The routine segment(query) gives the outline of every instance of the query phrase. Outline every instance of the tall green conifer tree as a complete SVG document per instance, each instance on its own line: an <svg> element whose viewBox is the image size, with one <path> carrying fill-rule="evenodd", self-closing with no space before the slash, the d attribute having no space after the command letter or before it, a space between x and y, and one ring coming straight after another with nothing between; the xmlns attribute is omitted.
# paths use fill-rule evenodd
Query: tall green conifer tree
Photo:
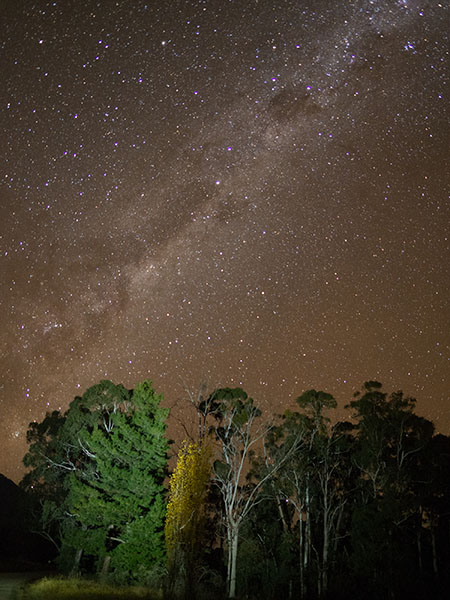
<svg viewBox="0 0 450 600"><path fill-rule="evenodd" d="M167 467L168 440L165 435L168 410L161 407L162 396L156 394L150 381L142 381L133 392L105 380L88 389L81 397L76 397L64 415L55 412L47 415L41 424L31 423L27 437L31 447L23 462L32 469L22 482L24 488L35 492L43 506L41 525L43 534L59 548L59 561L61 569L72 572L98 570L105 574L110 570L117 580L134 580L145 581L155 566L162 564L164 556L164 541L165 491L163 485Z"/></svg>
<svg viewBox="0 0 450 600"><path fill-rule="evenodd" d="M86 392L92 403L93 397L98 400L90 405L99 414L94 424L80 431L78 442L88 460L85 470L73 473L68 499L68 508L77 524L70 535L78 536L82 530L87 553L97 557L100 563L98 567L104 574L111 568L116 579L144 581L154 566L162 562L164 555L163 523L165 512L165 496L163 482L166 473L168 444L165 434L168 410L159 406L163 397L156 394L151 382L147 380L139 384L134 391L128 394L117 395L110 382L103 382Z"/></svg>

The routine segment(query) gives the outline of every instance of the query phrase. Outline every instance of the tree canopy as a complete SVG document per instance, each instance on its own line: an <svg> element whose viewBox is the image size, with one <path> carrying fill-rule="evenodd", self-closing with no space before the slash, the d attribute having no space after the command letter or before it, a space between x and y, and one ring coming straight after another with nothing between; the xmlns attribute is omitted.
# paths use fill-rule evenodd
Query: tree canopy
<svg viewBox="0 0 450 600"><path fill-rule="evenodd" d="M282 596L314 599L358 597L424 598L437 597L450 584L450 438L434 432L433 423L415 413L415 400L399 391L388 394L379 382L368 380L347 405L353 416L349 422L336 420L337 403L331 393L309 389L296 398L295 407L267 420L255 401L241 388L219 388L207 394L204 389L191 405L197 410L197 431L182 446L169 479L167 470L169 443L166 434L168 412L148 379L131 390L104 380L74 399L65 414L55 411L46 415L41 423L31 423L28 433L29 450L23 461L29 470L21 486L40 500L40 532L58 548L60 566L68 571L95 573L119 582L148 582L156 570L167 569L165 590L170 598L194 598L206 590L232 598L239 595L269 599Z"/></svg>
<svg viewBox="0 0 450 600"><path fill-rule="evenodd" d="M109 381L103 381L87 390L83 396L75 398L64 416L50 415L43 421L49 425L44 431L46 435L36 436L44 426L32 426L30 437L32 444L25 463L35 466L25 481L28 487L33 478L44 491L44 514L54 511L54 519L59 520L60 562L75 572L92 564L105 575L111 567L117 580L144 580L149 570L164 559L163 525L165 514L165 489L163 484L167 468L168 441L165 434L168 409L161 407L162 396L155 394L151 381L145 380L130 391ZM54 507L49 497L55 481L58 486L58 508Z"/></svg>

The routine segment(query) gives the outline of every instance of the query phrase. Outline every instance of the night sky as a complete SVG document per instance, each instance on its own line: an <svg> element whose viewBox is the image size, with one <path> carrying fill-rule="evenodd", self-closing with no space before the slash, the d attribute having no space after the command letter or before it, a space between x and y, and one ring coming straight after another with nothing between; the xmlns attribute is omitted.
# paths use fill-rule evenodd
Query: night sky
<svg viewBox="0 0 450 600"><path fill-rule="evenodd" d="M418 398L417 412L433 420L441 432L450 434L449 381L450 61L450 10L448 0L320 0L20 1L3 0L1 36L0 300L1 304L0 473L19 481L28 422L41 419L47 410L66 409L73 397L105 377L130 388L148 376L173 408L171 420L183 419L183 387L242 386L270 415L293 405L293 399L312 386L334 394L342 408L366 379L379 379L390 392L399 389Z"/></svg>

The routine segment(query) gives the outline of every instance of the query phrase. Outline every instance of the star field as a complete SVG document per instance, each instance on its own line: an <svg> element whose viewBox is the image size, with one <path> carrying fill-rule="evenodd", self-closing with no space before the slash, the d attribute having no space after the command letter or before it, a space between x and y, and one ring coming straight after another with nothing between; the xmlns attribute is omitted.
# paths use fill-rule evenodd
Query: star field
<svg viewBox="0 0 450 600"><path fill-rule="evenodd" d="M366 379L380 379L388 390L400 389L418 398L418 412L432 419L441 431L449 433L449 330L450 67L449 2L405 0L359 0L334 3L323 0L215 0L156 2L57 1L4 2L0 61L3 82L1 91L0 296L2 320L0 410L0 473L20 480L27 424L56 408L66 409L72 398L104 377L131 387L148 376L173 408L173 419L183 419L183 387L242 385L269 413L281 411L310 386L333 393L342 407Z"/></svg>

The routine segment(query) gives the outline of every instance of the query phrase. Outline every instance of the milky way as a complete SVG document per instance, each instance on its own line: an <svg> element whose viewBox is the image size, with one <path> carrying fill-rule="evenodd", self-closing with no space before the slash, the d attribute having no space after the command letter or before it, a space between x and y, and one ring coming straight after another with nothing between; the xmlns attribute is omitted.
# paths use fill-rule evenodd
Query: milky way
<svg viewBox="0 0 450 600"><path fill-rule="evenodd" d="M342 408L366 379L379 379L391 391L399 388L418 398L418 412L432 419L443 433L450 433L448 397L449 303L448 237L450 180L450 9L447 1L318 1L219 0L155 2L62 1L4 2L1 54L1 255L2 373L0 395L0 472L19 480L28 422L57 407L65 410L73 397L104 377L131 387L148 376L173 408L173 419L183 419L183 387L241 385L271 414L292 405L294 398L311 387L334 393Z"/></svg>

